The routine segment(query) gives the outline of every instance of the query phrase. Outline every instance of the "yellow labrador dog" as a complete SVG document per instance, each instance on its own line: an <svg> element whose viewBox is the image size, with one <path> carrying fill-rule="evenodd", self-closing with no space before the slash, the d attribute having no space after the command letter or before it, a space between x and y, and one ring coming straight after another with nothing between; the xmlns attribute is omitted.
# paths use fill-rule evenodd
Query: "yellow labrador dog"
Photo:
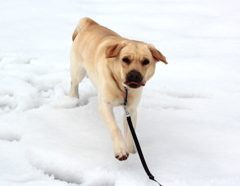
<svg viewBox="0 0 240 186"><path fill-rule="evenodd" d="M107 126L113 141L115 157L119 160L126 160L130 153L135 153L135 146L125 118L124 119L124 138L114 118L113 107L119 106L123 104L125 97L125 86L128 90L128 101L127 108L132 117L134 127L136 127L137 111L137 107L141 98L142 88L150 78L154 75L156 62L161 61L167 64L166 59L153 45L138 41L126 39L109 29L100 25L91 19L89 18L82 18L79 22L73 34L72 38L73 42L71 50L71 64L70 68L71 80L71 87L69 95L73 97L79 97L78 90L78 86L79 84L87 74L92 83L98 92L99 110L101 116Z"/></svg>

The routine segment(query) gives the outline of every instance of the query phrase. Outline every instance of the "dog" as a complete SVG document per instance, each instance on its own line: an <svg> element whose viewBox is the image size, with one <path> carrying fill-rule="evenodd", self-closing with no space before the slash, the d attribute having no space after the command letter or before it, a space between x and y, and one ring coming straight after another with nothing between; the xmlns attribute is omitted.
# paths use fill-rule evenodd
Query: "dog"
<svg viewBox="0 0 240 186"><path fill-rule="evenodd" d="M137 113L137 109L142 93L142 88L150 78L154 75L156 63L160 61L167 64L165 56L152 45L140 41L130 40L122 37L115 32L101 25L89 18L85 17L80 20L72 36L73 41L70 54L71 65L70 63L71 86L69 96L79 98L78 86L84 78L87 75L98 93L99 112L109 131L113 142L115 157L120 161L128 159L129 153L135 153L135 147L131 133L128 127L126 118L123 119L124 127L124 138L114 118L113 107L123 105L125 97L125 88L128 88L128 103L126 107L131 114L134 128L136 128Z"/></svg>

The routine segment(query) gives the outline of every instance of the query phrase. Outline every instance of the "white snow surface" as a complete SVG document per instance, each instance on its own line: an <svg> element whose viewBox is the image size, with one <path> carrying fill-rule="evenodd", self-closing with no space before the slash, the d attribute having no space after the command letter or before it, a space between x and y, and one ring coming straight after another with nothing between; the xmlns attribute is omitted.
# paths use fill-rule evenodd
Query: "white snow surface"
<svg viewBox="0 0 240 186"><path fill-rule="evenodd" d="M164 186L240 186L240 35L240 2L236 0L114 0L60 0L35 1L27 0L20 1L14 0L10 1L0 0L0 15L0 186L9 186L151 186L157 184L149 180L143 169L137 154L131 154L127 161L121 162L114 158L112 143L106 127L98 113L97 93L87 78L79 85L80 99L68 98L70 84L69 65L69 53L72 41L71 37L79 19L83 17L90 17L101 24L110 28L125 37L154 44L167 58L169 64L158 63L155 75L145 86L138 112L137 134L150 170L157 180ZM123 109L119 107L114 110L118 124L122 128Z"/></svg>

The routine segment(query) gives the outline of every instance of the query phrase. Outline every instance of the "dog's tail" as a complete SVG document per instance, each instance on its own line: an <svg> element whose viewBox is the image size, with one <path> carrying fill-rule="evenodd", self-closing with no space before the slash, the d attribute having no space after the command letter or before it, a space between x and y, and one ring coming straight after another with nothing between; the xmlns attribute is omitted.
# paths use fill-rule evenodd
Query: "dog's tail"
<svg viewBox="0 0 240 186"><path fill-rule="evenodd" d="M97 23L91 19L87 17L83 17L85 18L80 19L77 26L74 31L73 35L72 36L72 41L74 41L76 37L81 30L82 28L92 25L97 24L99 23Z"/></svg>

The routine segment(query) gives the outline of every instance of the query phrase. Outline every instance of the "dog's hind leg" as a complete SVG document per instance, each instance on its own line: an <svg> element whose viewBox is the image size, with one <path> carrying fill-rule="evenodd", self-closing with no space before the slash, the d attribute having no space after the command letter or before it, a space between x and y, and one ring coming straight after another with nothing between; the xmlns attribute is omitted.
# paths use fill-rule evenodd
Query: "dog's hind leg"
<svg viewBox="0 0 240 186"><path fill-rule="evenodd" d="M80 63L73 62L75 63L71 63L70 71L71 77L71 86L69 94L69 96L79 98L78 88L79 82L80 84L86 75L86 71L82 64Z"/></svg>

